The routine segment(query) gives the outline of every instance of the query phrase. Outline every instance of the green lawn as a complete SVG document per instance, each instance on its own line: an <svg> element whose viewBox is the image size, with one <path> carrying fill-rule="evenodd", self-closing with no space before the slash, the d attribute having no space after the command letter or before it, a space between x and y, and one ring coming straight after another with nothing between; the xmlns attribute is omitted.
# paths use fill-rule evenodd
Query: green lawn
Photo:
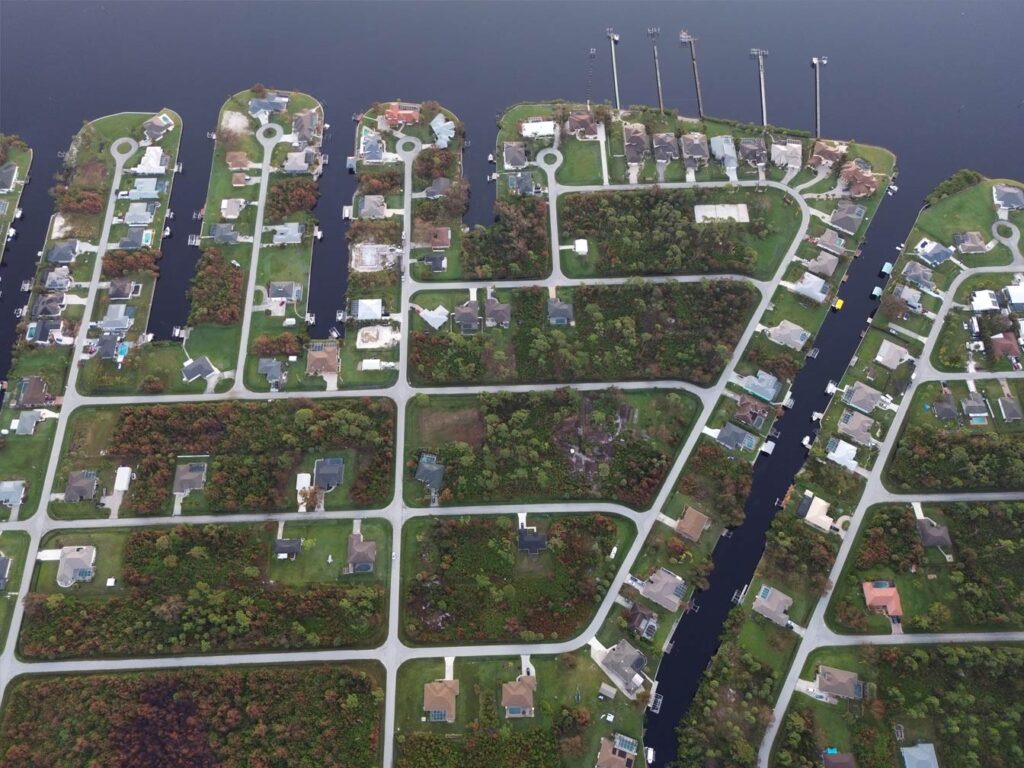
<svg viewBox="0 0 1024 768"><path fill-rule="evenodd" d="M90 545L96 547L95 576L91 581L78 583L70 589L82 595L99 598L125 592L124 583L118 583L113 587L106 587L107 578L116 578L120 582L123 570L124 548L130 533L130 529L81 529L73 531L58 531L47 534L40 543L40 549L58 549L65 546L83 546ZM57 594L67 591L57 586L56 579L58 567L58 561L39 562L36 566L31 585L31 591L49 594Z"/></svg>
<svg viewBox="0 0 1024 768"><path fill-rule="evenodd" d="M348 538L354 528L351 520L318 521L314 522L301 521L287 522L284 527L284 538L299 538L304 540L301 554L294 560L278 560L271 554L269 564L269 579L287 584L296 585L342 581L356 583L387 583L391 569L391 525L385 519L369 518L361 521L361 532L364 540L377 542L377 558L374 572L370 574L343 574L347 559ZM328 556L333 561L328 564Z"/></svg>
<svg viewBox="0 0 1024 768"><path fill-rule="evenodd" d="M16 600L17 601L31 538L28 533L20 531L7 531L0 533L0 553L11 559L10 569L7 579L7 585L0 599L0 651L5 645Z"/></svg>
<svg viewBox="0 0 1024 768"><path fill-rule="evenodd" d="M23 503L19 511L18 518L24 520L33 516L40 505L42 486L56 429L56 419L48 419L37 424L34 435L28 436L8 435L0 446L0 480L24 480L26 484L26 491ZM6 520L11 512L7 507L0 507L0 515ZM15 412L5 408L2 418L12 417ZM5 429L10 423L4 423Z"/></svg>
<svg viewBox="0 0 1024 768"><path fill-rule="evenodd" d="M557 180L564 184L602 184L601 159L600 154L601 148L599 142L592 140L585 141L573 138L566 138L560 145L559 149L563 156L563 162L556 174Z"/></svg>
<svg viewBox="0 0 1024 768"><path fill-rule="evenodd" d="M915 225L930 238L948 246L953 246L953 235L958 232L973 231L980 231L985 239L991 238L991 226L996 220L996 213L992 200L991 189L994 183L992 180L985 180L978 184L947 197L922 211Z"/></svg>

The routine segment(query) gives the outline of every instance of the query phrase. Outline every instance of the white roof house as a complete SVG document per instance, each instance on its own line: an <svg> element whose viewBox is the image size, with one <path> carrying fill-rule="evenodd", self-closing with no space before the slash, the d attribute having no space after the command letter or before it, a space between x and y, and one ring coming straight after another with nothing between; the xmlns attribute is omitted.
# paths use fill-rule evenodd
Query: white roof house
<svg viewBox="0 0 1024 768"><path fill-rule="evenodd" d="M132 468L127 466L122 466L116 470L114 486L114 492L123 492L128 490L132 477Z"/></svg>
<svg viewBox="0 0 1024 768"><path fill-rule="evenodd" d="M702 223L706 221L717 221L728 220L746 223L750 222L747 204L703 204L694 206L694 214L696 223Z"/></svg>
<svg viewBox="0 0 1024 768"><path fill-rule="evenodd" d="M823 303L828 296L830 291L830 286L820 277L811 273L807 272L802 275L801 279L792 285L792 290L797 293L818 303Z"/></svg>
<svg viewBox="0 0 1024 768"><path fill-rule="evenodd" d="M429 325L436 330L442 327L448 322L449 312L443 305L437 305L439 306L432 310L419 309L419 314L420 318Z"/></svg>
<svg viewBox="0 0 1024 768"><path fill-rule="evenodd" d="M353 301L352 314L357 321L367 321L380 320L383 316L383 300L379 299L358 299Z"/></svg>
<svg viewBox="0 0 1024 768"><path fill-rule="evenodd" d="M143 156L138 165L131 169L135 174L154 175L160 175L166 172L169 162L169 157L159 146L150 146L145 149Z"/></svg>
<svg viewBox="0 0 1024 768"><path fill-rule="evenodd" d="M858 466L856 460L856 456L857 450L856 446L843 440L836 438L832 438L827 445L827 458L851 471L855 471Z"/></svg>
<svg viewBox="0 0 1024 768"><path fill-rule="evenodd" d="M981 290L972 293L970 306L972 311L976 312L999 311L999 303L998 296L994 290Z"/></svg>
<svg viewBox="0 0 1024 768"><path fill-rule="evenodd" d="M905 361L912 357L907 349L886 339L881 342L875 358L875 362L891 370L895 369Z"/></svg>
<svg viewBox="0 0 1024 768"><path fill-rule="evenodd" d="M556 122L548 120L536 121L532 120L521 123L521 135L525 138L541 138L554 137Z"/></svg>

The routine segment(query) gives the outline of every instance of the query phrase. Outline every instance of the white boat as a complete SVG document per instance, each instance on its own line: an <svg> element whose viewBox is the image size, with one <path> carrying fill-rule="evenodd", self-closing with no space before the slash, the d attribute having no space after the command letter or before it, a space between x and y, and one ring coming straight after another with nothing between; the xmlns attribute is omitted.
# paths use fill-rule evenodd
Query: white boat
<svg viewBox="0 0 1024 768"><path fill-rule="evenodd" d="M169 227L165 227L163 231L162 237L167 238L171 236L171 230Z"/></svg>
<svg viewBox="0 0 1024 768"><path fill-rule="evenodd" d="M7 232L7 241L13 240L16 236L16 230L12 227L10 227Z"/></svg>
<svg viewBox="0 0 1024 768"><path fill-rule="evenodd" d="M312 326L316 324L316 318L315 314L311 313L306 313L305 320L306 324Z"/></svg>
<svg viewBox="0 0 1024 768"><path fill-rule="evenodd" d="M168 210L166 215L166 219L169 220L174 220L175 216L173 211L172 210Z"/></svg>
<svg viewBox="0 0 1024 768"><path fill-rule="evenodd" d="M16 220L21 218L23 214L23 212L21 208L17 208L15 209L14 218Z"/></svg>
<svg viewBox="0 0 1024 768"><path fill-rule="evenodd" d="M314 231L313 235L316 240L319 241L323 239L323 234L322 230L318 227L314 227Z"/></svg>
<svg viewBox="0 0 1024 768"><path fill-rule="evenodd" d="M344 322L345 318L345 310L340 309L336 311L336 322Z"/></svg>
<svg viewBox="0 0 1024 768"><path fill-rule="evenodd" d="M333 339L337 339L340 337L340 333L337 328L332 326L329 330L329 336Z"/></svg>
<svg viewBox="0 0 1024 768"><path fill-rule="evenodd" d="M495 164L495 158L493 154L489 154L488 157L488 163L493 164Z"/></svg>

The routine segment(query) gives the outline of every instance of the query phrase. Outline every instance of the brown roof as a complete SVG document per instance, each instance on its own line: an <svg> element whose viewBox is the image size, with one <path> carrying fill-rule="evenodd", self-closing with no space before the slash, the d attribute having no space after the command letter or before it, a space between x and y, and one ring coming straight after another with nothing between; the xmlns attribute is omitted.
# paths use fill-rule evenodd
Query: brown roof
<svg viewBox="0 0 1024 768"><path fill-rule="evenodd" d="M430 244L432 248L448 248L451 244L451 229L448 227L433 227L430 232Z"/></svg>
<svg viewBox="0 0 1024 768"><path fill-rule="evenodd" d="M229 168L235 170L240 170L248 168L250 163L247 153L243 151L233 151L226 154L226 161Z"/></svg>
<svg viewBox="0 0 1024 768"><path fill-rule="evenodd" d="M348 556L347 563L350 568L354 568L361 565L371 565L375 564L377 548L376 542L363 539L361 532L357 534L353 533L348 538Z"/></svg>
<svg viewBox="0 0 1024 768"><path fill-rule="evenodd" d="M702 534L709 526L710 522L707 516L692 507L687 506L683 516L676 524L676 532L685 538L695 542L699 541Z"/></svg>
<svg viewBox="0 0 1024 768"><path fill-rule="evenodd" d="M766 405L752 397L744 394L740 396L734 417L738 421L760 428L769 415L769 409Z"/></svg>
<svg viewBox="0 0 1024 768"><path fill-rule="evenodd" d="M614 740L603 737L600 744L600 748L595 768L633 768L636 756L636 753L630 753L616 747Z"/></svg>
<svg viewBox="0 0 1024 768"><path fill-rule="evenodd" d="M878 582L869 581L863 582L862 587L866 604L869 609L879 611L891 617L899 617L903 615L900 596L895 585L890 582Z"/></svg>
<svg viewBox="0 0 1024 768"><path fill-rule="evenodd" d="M584 136L597 136L597 126L592 114L587 110L577 110L570 113L566 126L567 132L574 133L578 132Z"/></svg>
<svg viewBox="0 0 1024 768"><path fill-rule="evenodd" d="M818 670L817 679L817 688L822 692L849 699L860 699L862 695L862 687L857 673L824 665L820 665Z"/></svg>
<svg viewBox="0 0 1024 768"><path fill-rule="evenodd" d="M338 370L338 352L336 347L332 345L325 345L315 348L310 348L307 353L306 373L312 375L319 375L325 373L336 373Z"/></svg>
<svg viewBox="0 0 1024 768"><path fill-rule="evenodd" d="M536 677L528 675L521 675L515 681L504 683L502 687L502 696L501 705L506 708L517 707L528 711L532 714L534 706L534 693L537 683Z"/></svg>
<svg viewBox="0 0 1024 768"><path fill-rule="evenodd" d="M843 154L836 146L820 140L815 142L809 161L810 166L818 167L823 164L831 165L842 159Z"/></svg>
<svg viewBox="0 0 1024 768"><path fill-rule="evenodd" d="M1013 356L1015 357L1020 356L1020 349L1016 339L1011 332L1005 332L991 337L990 341L993 356L997 358Z"/></svg>
<svg viewBox="0 0 1024 768"><path fill-rule="evenodd" d="M840 173L840 177L847 186L849 195L854 198L865 197L874 193L878 186L878 180L871 172L855 160L850 160L843 164Z"/></svg>
<svg viewBox="0 0 1024 768"><path fill-rule="evenodd" d="M459 680L435 680L424 685L423 709L426 712L445 712L447 722L454 722L456 715L456 698L459 692Z"/></svg>
<svg viewBox="0 0 1024 768"><path fill-rule="evenodd" d="M237 187L245 186L246 182L246 176L243 172L232 173L232 186Z"/></svg>
<svg viewBox="0 0 1024 768"><path fill-rule="evenodd" d="M29 407L46 404L48 396L48 384L44 378L37 376L30 376L22 379L20 385L20 390L18 394L18 404L22 407Z"/></svg>

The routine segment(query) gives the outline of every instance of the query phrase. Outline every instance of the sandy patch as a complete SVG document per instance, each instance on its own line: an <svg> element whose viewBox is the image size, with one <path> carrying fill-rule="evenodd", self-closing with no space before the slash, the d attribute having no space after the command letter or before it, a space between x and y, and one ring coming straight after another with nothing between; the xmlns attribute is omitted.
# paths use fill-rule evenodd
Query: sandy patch
<svg viewBox="0 0 1024 768"><path fill-rule="evenodd" d="M221 121L221 128L234 133L243 134L251 134L252 130L250 126L248 117L244 113L228 110L223 113Z"/></svg>
<svg viewBox="0 0 1024 768"><path fill-rule="evenodd" d="M417 418L419 431L424 444L431 446L446 442L464 442L477 448L483 444L484 426L479 411L474 407L455 410L433 410L419 413Z"/></svg>

